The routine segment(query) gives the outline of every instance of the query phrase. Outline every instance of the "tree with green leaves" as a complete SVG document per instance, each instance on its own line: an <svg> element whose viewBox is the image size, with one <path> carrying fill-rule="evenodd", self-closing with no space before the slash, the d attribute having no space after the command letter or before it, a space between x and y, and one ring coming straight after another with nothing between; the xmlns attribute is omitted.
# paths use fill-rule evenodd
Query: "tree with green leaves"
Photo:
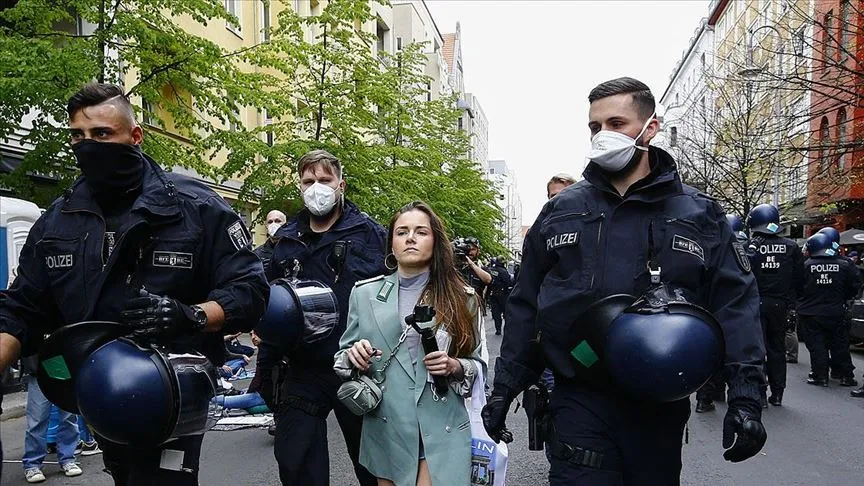
<svg viewBox="0 0 864 486"><path fill-rule="evenodd" d="M478 166L467 159L469 140L457 127L459 112L453 97L427 101L425 88L428 78L424 73L426 58L421 45L410 45L397 54L373 53L374 36L355 27L373 18L368 0L346 0L328 3L317 15L301 16L290 10L282 11L268 44L255 52L255 63L275 74L267 93L273 107L272 123L257 130L268 133L272 144L259 137L250 139L242 153L233 152L221 175L245 180L240 197L259 196L264 207L279 207L289 213L302 206L294 172L295 160L311 149L325 149L341 159L350 198L373 218L385 224L396 210L412 200L421 199L430 204L446 222L454 236L477 236L485 249L495 254L504 252L497 223L502 216L494 201L495 191Z"/></svg>
<svg viewBox="0 0 864 486"><path fill-rule="evenodd" d="M169 126L170 130L148 130L144 150L162 164L188 167L205 176L215 177L215 167L208 162L221 150L231 151L243 136L253 136L242 131L229 137L221 135L239 124L236 107L266 105L262 87L267 77L247 68L256 45L236 51L227 51L211 40L183 29L176 19L187 18L200 27L216 21L237 25L237 19L226 11L220 0L19 0L0 12L0 141L20 133L19 144L28 149L20 167L10 174L0 174L0 185L42 205L49 203L77 174L64 126L66 122L65 103L69 96L89 81L112 82L127 86L129 95L154 108L154 113L143 113L156 125ZM39 191L32 181L31 174L49 175L60 180L58 185Z"/></svg>

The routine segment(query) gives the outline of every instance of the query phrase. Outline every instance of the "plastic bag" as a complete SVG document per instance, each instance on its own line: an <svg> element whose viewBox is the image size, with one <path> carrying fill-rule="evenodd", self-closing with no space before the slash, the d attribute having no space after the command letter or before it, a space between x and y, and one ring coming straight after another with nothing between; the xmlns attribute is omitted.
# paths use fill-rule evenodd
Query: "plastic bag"
<svg viewBox="0 0 864 486"><path fill-rule="evenodd" d="M483 372L479 370L473 385L471 397L465 400L465 405L469 415L472 437L471 478L470 486L505 486L508 452L505 442L497 444L489 437L483 425L481 412L486 403L485 388L485 378Z"/></svg>

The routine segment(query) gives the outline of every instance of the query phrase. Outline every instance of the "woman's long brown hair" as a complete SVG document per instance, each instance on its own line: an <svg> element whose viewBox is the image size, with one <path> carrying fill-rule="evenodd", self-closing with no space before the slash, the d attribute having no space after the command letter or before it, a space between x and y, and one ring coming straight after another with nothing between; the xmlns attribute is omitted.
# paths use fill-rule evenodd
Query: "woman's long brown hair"
<svg viewBox="0 0 864 486"><path fill-rule="evenodd" d="M429 217L431 229L434 237L432 257L430 264L429 281L423 295L425 299L435 307L437 321L443 324L453 339L451 346L451 354L458 356L468 356L474 351L478 338L475 334L473 316L467 305L466 284L456 270L453 252L442 221L428 205L421 201L415 201L406 205L394 214L389 224L387 248L392 252L393 234L396 221L402 215L413 210L421 211Z"/></svg>

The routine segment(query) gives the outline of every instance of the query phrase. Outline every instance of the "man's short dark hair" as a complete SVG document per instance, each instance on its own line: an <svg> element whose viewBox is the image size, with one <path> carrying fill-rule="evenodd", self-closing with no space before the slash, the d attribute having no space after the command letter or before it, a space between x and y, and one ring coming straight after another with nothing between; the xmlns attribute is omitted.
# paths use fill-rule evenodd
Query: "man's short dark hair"
<svg viewBox="0 0 864 486"><path fill-rule="evenodd" d="M88 83L77 92L70 97L67 104L67 112L70 119L79 111L84 108L99 105L109 101L127 115L130 122L134 125L135 123L134 111L132 106L121 87L113 84L97 83Z"/></svg>
<svg viewBox="0 0 864 486"><path fill-rule="evenodd" d="M297 166L297 176L302 178L302 174L308 169L320 166L326 169L341 179L342 177L342 171L340 162L335 156L325 150L320 149L311 151L303 155L299 160Z"/></svg>
<svg viewBox="0 0 864 486"><path fill-rule="evenodd" d="M637 111L640 116L646 119L655 113L655 99L649 87L640 81L629 77L622 77L601 83L591 90L588 99L590 103L603 98L621 94L632 94L634 104L636 105Z"/></svg>

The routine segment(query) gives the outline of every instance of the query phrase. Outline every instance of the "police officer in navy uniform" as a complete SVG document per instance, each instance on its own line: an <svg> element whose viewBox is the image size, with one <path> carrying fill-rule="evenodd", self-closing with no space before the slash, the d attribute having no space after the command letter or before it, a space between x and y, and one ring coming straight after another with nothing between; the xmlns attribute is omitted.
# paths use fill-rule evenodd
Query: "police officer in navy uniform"
<svg viewBox="0 0 864 486"><path fill-rule="evenodd" d="M758 292L744 248L736 240L718 203L681 182L670 154L647 145L660 129L650 88L633 78L621 78L603 83L590 92L589 128L592 134L592 148L582 180L548 201L526 236L522 256L522 271L507 303L505 332L500 354L495 366L494 388L483 413L484 426L494 440L513 438L504 422L513 398L538 379L546 360L555 371L556 387L550 400L553 428L550 485L679 484L683 431L689 415L689 399L664 404L623 397L612 390L561 377L564 363L550 358L570 354L558 348L578 322L577 316L598 299L615 294L639 295L650 287L652 275L699 296L701 304L715 315L725 335L725 376L729 386L729 406L723 429L724 458L737 463L758 453L766 439L759 402L764 350L758 323ZM646 369L634 380L651 380L651 369Z"/></svg>
<svg viewBox="0 0 864 486"><path fill-rule="evenodd" d="M93 83L71 96L67 107L73 151L83 175L35 223L21 252L17 277L9 290L0 293L0 369L5 369L23 348L23 354L34 353L44 334L69 324L90 320L119 321L146 333L162 335L173 352L198 350L218 365L224 357L223 333L248 332L263 313L269 289L259 259L252 253L251 236L238 216L221 197L201 183L163 170L140 149L144 134L135 121L132 107L119 86ZM116 484L198 485L197 474L203 434L178 438L153 449L117 445L98 437L106 467ZM184 471L161 469L164 450L182 458Z"/></svg>
<svg viewBox="0 0 864 486"><path fill-rule="evenodd" d="M716 409L714 402L723 400L725 391L725 381L723 377L723 373L719 372L697 391L696 398L695 413L702 413L709 412ZM732 214L727 214L726 219L737 241L743 245L748 242L748 239L744 222L740 216Z"/></svg>
<svg viewBox="0 0 864 486"><path fill-rule="evenodd" d="M305 280L316 280L331 288L336 296L340 316L337 325L326 338L314 344L288 349L273 343L262 342L259 352L258 367L266 376L265 384L283 358L287 363L276 378L278 391L275 398L265 393L274 409L276 423L274 453L278 463L281 482L285 485L329 485L329 461L326 418L333 410L339 423L358 481L362 486L377 485L377 480L358 462L362 418L354 415L337 400L336 393L341 383L333 371L333 357L339 349L339 340L346 328L349 294L357 281L389 273L385 263L386 230L344 197L346 187L340 161L325 150L314 150L301 157L297 167L305 207L275 233L278 239L268 275L269 280L292 275ZM389 255L390 262L395 270L395 260Z"/></svg>
<svg viewBox="0 0 864 486"><path fill-rule="evenodd" d="M504 265L504 259L501 257L492 257L488 271L492 276L492 283L488 286L487 297L495 327L495 334L500 335L502 330L504 306L511 287L511 278L509 273Z"/></svg>
<svg viewBox="0 0 864 486"><path fill-rule="evenodd" d="M854 298L860 287L861 283L858 272L850 260L837 254L830 237L822 233L818 233L808 238L806 246L810 258L805 263L805 284L799 300L798 312L807 336L805 343L811 355L813 373L811 378L806 379L808 384L827 387L829 382L829 360L828 353L830 349L833 369L840 379L841 386L856 386L848 341L848 332L842 322L845 311L846 301Z"/></svg>
<svg viewBox="0 0 864 486"><path fill-rule="evenodd" d="M804 256L795 242L778 234L781 229L779 212L777 208L769 204L760 204L753 208L748 215L747 222L751 235L748 251L752 269L758 283L760 299L760 314L767 355L766 368L771 394L767 401L772 405L781 406L786 382L786 337L787 315L797 296L801 294L804 281Z"/></svg>

